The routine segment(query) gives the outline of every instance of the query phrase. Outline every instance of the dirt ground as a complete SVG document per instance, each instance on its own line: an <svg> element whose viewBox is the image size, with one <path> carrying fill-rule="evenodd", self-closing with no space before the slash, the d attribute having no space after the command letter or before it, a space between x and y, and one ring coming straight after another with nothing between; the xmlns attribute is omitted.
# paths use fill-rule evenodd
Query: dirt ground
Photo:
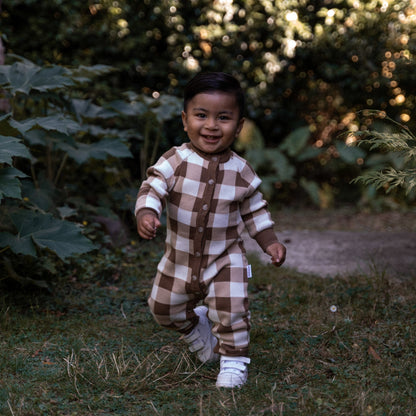
<svg viewBox="0 0 416 416"><path fill-rule="evenodd" d="M392 212L374 213L356 212L353 208L329 211L304 210L300 211L280 211L275 214L276 228L279 240L287 246L287 258L283 267L294 269L302 273L313 274L324 277L347 276L354 273L361 273L373 275L377 273L385 273L389 277L402 279L416 277L416 211L408 212ZM247 237L246 242L246 251L256 253L265 262L269 261L268 256L263 254L254 241Z"/></svg>

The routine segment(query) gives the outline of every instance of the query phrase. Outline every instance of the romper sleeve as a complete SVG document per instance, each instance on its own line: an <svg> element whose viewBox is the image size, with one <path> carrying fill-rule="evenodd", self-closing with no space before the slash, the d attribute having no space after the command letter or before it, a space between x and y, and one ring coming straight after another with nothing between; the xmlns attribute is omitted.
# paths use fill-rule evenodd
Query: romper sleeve
<svg viewBox="0 0 416 416"><path fill-rule="evenodd" d="M246 195L240 206L241 214L243 220L250 236L255 239L264 252L265 252L268 246L278 241L273 229L274 224L267 206L268 205L259 189L261 183L260 179L248 163L242 172L244 179L248 184Z"/></svg>
<svg viewBox="0 0 416 416"><path fill-rule="evenodd" d="M165 200L168 195L174 180L174 166L172 165L171 150L163 155L154 166L152 166L146 171L147 179L141 183L141 186L138 193L134 212L136 217L141 210L154 211L159 218L165 205Z"/></svg>

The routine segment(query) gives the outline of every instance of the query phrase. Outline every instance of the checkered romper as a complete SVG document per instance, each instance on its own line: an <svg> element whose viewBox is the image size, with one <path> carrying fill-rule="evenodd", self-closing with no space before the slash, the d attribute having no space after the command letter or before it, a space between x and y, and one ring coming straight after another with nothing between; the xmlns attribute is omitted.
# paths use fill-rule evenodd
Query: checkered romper
<svg viewBox="0 0 416 416"><path fill-rule="evenodd" d="M213 333L218 339L217 352L223 355L236 356L248 356L250 313L248 307L247 280L247 262L241 234L245 227L264 250L277 240L272 228L273 223L262 196L258 189L261 181L245 160L229 149L220 154L207 154L199 152L190 142L178 147L174 147L163 155L156 164L148 169L147 176L139 191L135 211L138 216L152 209L159 217L165 205L167 212L167 231L164 255L159 263L152 291L148 302L153 315L158 323L165 327L175 329L183 333L189 333L198 321L193 309L202 299L209 309L209 318L213 323Z"/></svg>

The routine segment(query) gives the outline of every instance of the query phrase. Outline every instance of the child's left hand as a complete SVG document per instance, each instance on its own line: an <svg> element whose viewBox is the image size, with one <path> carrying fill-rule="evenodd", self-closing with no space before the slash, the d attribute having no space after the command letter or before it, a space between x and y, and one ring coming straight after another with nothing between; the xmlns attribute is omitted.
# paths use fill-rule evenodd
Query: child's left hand
<svg viewBox="0 0 416 416"><path fill-rule="evenodd" d="M268 248L267 246L266 252L271 256L271 260L274 265L278 267L282 265L284 263L286 256L286 247L282 244L278 242L271 244Z"/></svg>

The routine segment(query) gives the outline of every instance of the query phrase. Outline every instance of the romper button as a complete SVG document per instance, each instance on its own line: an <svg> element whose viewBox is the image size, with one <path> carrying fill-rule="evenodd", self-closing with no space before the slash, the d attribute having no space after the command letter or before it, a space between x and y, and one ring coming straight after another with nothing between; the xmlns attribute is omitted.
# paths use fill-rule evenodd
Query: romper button
<svg viewBox="0 0 416 416"><path fill-rule="evenodd" d="M214 184L214 180L213 179L209 179L208 183L209 185L213 185Z"/></svg>
<svg viewBox="0 0 416 416"><path fill-rule="evenodd" d="M208 209L208 205L206 204L204 204L202 208L204 209L202 210L207 210Z"/></svg>
<svg viewBox="0 0 416 416"><path fill-rule="evenodd" d="M204 229L203 227L199 227L198 230L198 232L202 233Z"/></svg>
<svg viewBox="0 0 416 416"><path fill-rule="evenodd" d="M197 276L195 275L193 275L192 278L193 281L196 281L197 280Z"/></svg>
<svg viewBox="0 0 416 416"><path fill-rule="evenodd" d="M196 252L195 255L196 257L200 257L201 255L201 253L200 252Z"/></svg>
<svg viewBox="0 0 416 416"><path fill-rule="evenodd" d="M215 163L218 159L215 155L212 159Z"/></svg>

